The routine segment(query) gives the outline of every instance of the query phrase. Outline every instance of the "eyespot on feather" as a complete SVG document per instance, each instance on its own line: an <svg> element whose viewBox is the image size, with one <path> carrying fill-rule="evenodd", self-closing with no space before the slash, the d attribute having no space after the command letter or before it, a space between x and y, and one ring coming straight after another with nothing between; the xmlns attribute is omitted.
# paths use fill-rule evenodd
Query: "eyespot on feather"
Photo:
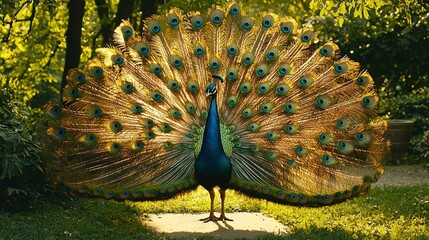
<svg viewBox="0 0 429 240"><path fill-rule="evenodd" d="M242 57L242 62L245 66L249 66L250 65L254 62L255 56L253 52L249 52L245 53Z"/></svg>
<svg viewBox="0 0 429 240"><path fill-rule="evenodd" d="M47 129L46 133L50 138L54 140L59 141L63 140L65 138L67 134L67 130L65 128L59 127L51 127Z"/></svg>
<svg viewBox="0 0 429 240"><path fill-rule="evenodd" d="M264 103L260 106L259 111L259 112L263 114L270 113L272 110L274 106L272 103Z"/></svg>
<svg viewBox="0 0 429 240"><path fill-rule="evenodd" d="M121 131L122 129L122 125L119 121L113 120L115 121L111 121L109 124L109 127L112 132L117 133Z"/></svg>
<svg viewBox="0 0 429 240"><path fill-rule="evenodd" d="M252 28L253 24L253 20L249 17L244 17L243 19L242 17L241 26L243 31L248 31Z"/></svg>
<svg viewBox="0 0 429 240"><path fill-rule="evenodd" d="M189 80L187 83L187 88L190 92L194 93L198 92L199 88L197 82L193 80Z"/></svg>
<svg viewBox="0 0 429 240"><path fill-rule="evenodd" d="M128 94L133 92L134 91L134 87L131 83L127 82L124 82L121 84L121 88L124 93Z"/></svg>
<svg viewBox="0 0 429 240"><path fill-rule="evenodd" d="M277 59L278 57L279 51L278 47L273 47L268 49L265 55L266 55L266 61L273 61Z"/></svg>
<svg viewBox="0 0 429 240"><path fill-rule="evenodd" d="M311 43L314 39L315 36L314 31L310 30L306 30L300 34L299 39L302 41L300 42L307 43Z"/></svg>
<svg viewBox="0 0 429 240"><path fill-rule="evenodd" d="M204 22L203 18L199 15L197 15L192 17L191 18L191 22L192 26L195 30L199 30L203 27L204 23Z"/></svg>
<svg viewBox="0 0 429 240"><path fill-rule="evenodd" d="M93 107L91 107L88 112L90 117L97 118L101 117L103 114L103 112L101 108L97 106Z"/></svg>
<svg viewBox="0 0 429 240"><path fill-rule="evenodd" d="M253 115L253 111L251 107L246 107L242 112L242 117L245 118L249 118Z"/></svg>
<svg viewBox="0 0 429 240"><path fill-rule="evenodd" d="M239 3L235 3L231 5L229 9L229 14L234 15L232 16L240 14L241 10L241 5Z"/></svg>
<svg viewBox="0 0 429 240"><path fill-rule="evenodd" d="M194 53L197 57L201 57L204 53L205 52L203 47L202 45L198 43L198 45L197 43L194 47Z"/></svg>
<svg viewBox="0 0 429 240"><path fill-rule="evenodd" d="M119 153L121 149L121 145L118 143L113 143L107 146L108 150L111 154L115 154Z"/></svg>
<svg viewBox="0 0 429 240"><path fill-rule="evenodd" d="M227 106L232 107L234 107L237 103L238 101L236 96L229 96L226 100L226 102Z"/></svg>
<svg viewBox="0 0 429 240"><path fill-rule="evenodd" d="M171 27L175 27L178 26L180 21L176 13L171 13L167 16L167 20L169 24Z"/></svg>
<svg viewBox="0 0 429 240"><path fill-rule="evenodd" d="M339 141L336 145L337 145L337 149L339 153L344 154L348 154L352 152L353 150L354 152L354 147L351 143L343 141Z"/></svg>
<svg viewBox="0 0 429 240"><path fill-rule="evenodd" d="M46 112L48 116L53 118L57 118L61 116L63 112L61 107L57 104L52 104L54 105L50 105L47 109Z"/></svg>
<svg viewBox="0 0 429 240"><path fill-rule="evenodd" d="M335 56L335 52L340 49L339 48L338 45L335 44L331 42L324 45L320 48L319 53L323 56L327 57L331 57Z"/></svg>
<svg viewBox="0 0 429 240"><path fill-rule="evenodd" d="M134 48L140 55L144 57L149 56L150 51L150 47L146 44L142 42L137 42L134 46Z"/></svg>
<svg viewBox="0 0 429 240"><path fill-rule="evenodd" d="M226 48L227 54L231 57L235 56L239 53L239 49L236 43L233 43L229 44Z"/></svg>
<svg viewBox="0 0 429 240"><path fill-rule="evenodd" d="M300 145L295 148L295 153L299 156L303 156L308 154L308 149L307 149L304 147Z"/></svg>
<svg viewBox="0 0 429 240"><path fill-rule="evenodd" d="M320 96L318 97L317 97L315 102L316 108L323 110L328 109L330 105L331 107L332 101L329 96Z"/></svg>
<svg viewBox="0 0 429 240"><path fill-rule="evenodd" d="M368 109L373 109L377 104L376 98L374 96L368 95L370 96L366 96L362 98L361 102L362 106L363 106Z"/></svg>
<svg viewBox="0 0 429 240"><path fill-rule="evenodd" d="M90 76L95 78L99 78L103 77L103 69L99 66L95 64L89 64L88 72Z"/></svg>
<svg viewBox="0 0 429 240"><path fill-rule="evenodd" d="M195 107L191 102L187 102L186 105L186 109L189 114L194 115L195 113Z"/></svg>
<svg viewBox="0 0 429 240"><path fill-rule="evenodd" d="M216 26L220 26L224 18L224 14L221 10L217 9L213 11L212 11L210 15L210 19L212 23Z"/></svg>
<svg viewBox="0 0 429 240"><path fill-rule="evenodd" d="M241 94L246 94L251 92L252 86L250 82L245 82L240 85L240 90Z"/></svg>
<svg viewBox="0 0 429 240"><path fill-rule="evenodd" d="M266 15L262 20L262 26L265 28L271 28L269 27L273 26L274 22L274 17L271 15Z"/></svg>
<svg viewBox="0 0 429 240"><path fill-rule="evenodd" d="M152 19L148 21L147 26L150 31L151 32L155 34L157 34L161 33L161 26L159 22L155 20Z"/></svg>
<svg viewBox="0 0 429 240"><path fill-rule="evenodd" d="M112 63L118 65L122 65L124 62L124 60L122 56L118 55L112 55L111 58Z"/></svg>
<svg viewBox="0 0 429 240"><path fill-rule="evenodd" d="M81 70L75 69L71 69L73 70L69 70L67 77L67 81L71 83L72 84L80 84L84 83L86 78L84 74Z"/></svg>
<svg viewBox="0 0 429 240"><path fill-rule="evenodd" d="M155 63L151 63L150 65L149 63L149 70L153 73L157 75L162 75L162 69L160 65Z"/></svg>
<svg viewBox="0 0 429 240"><path fill-rule="evenodd" d="M140 124L142 124L143 128L149 129L153 127L154 125L154 124L153 120L149 119L145 118L147 119L142 119L140 120Z"/></svg>
<svg viewBox="0 0 429 240"><path fill-rule="evenodd" d="M269 66L266 64L262 64L257 67L256 66L255 73L257 77L262 77L266 76L269 72Z"/></svg>
<svg viewBox="0 0 429 240"><path fill-rule="evenodd" d="M283 129L285 133L289 134L290 135L296 134L298 132L299 128L297 125L289 124L287 124Z"/></svg>
<svg viewBox="0 0 429 240"><path fill-rule="evenodd" d="M288 114L293 114L297 111L298 107L298 104L294 102L288 102L284 105L284 109L283 107L285 113Z"/></svg>
<svg viewBox="0 0 429 240"><path fill-rule="evenodd" d="M220 68L220 64L221 64L219 59L216 57L212 57L209 61L209 65L210 69L214 72L218 72L216 71Z"/></svg>
<svg viewBox="0 0 429 240"><path fill-rule="evenodd" d="M173 67L178 69L182 67L182 62L183 62L181 57L177 55L171 55L170 58L170 63Z"/></svg>
<svg viewBox="0 0 429 240"><path fill-rule="evenodd" d="M228 67L226 75L228 80L232 81L236 79L238 75L238 69L236 67L232 66Z"/></svg>
<svg viewBox="0 0 429 240"><path fill-rule="evenodd" d="M252 132L258 132L260 130L260 126L256 123L252 123L247 127L247 131L248 130Z"/></svg>
<svg viewBox="0 0 429 240"><path fill-rule="evenodd" d="M159 102L163 101L163 98L160 92L158 91L151 91L150 94L150 96L154 101Z"/></svg>
<svg viewBox="0 0 429 240"><path fill-rule="evenodd" d="M312 85L314 80L313 79L311 76L303 76L299 79L298 83L298 87L303 89L307 89L308 88Z"/></svg>
<svg viewBox="0 0 429 240"><path fill-rule="evenodd" d="M172 129L170 125L166 123L163 123L159 125L159 128L161 132L165 132L167 133L171 131Z"/></svg>
<svg viewBox="0 0 429 240"><path fill-rule="evenodd" d="M341 130L345 130L349 127L350 123L350 119L346 117L343 117L341 118L336 121L336 125L337 129Z"/></svg>
<svg viewBox="0 0 429 240"><path fill-rule="evenodd" d="M285 64L280 65L277 70L279 76L283 76L287 75L291 73L292 68L290 64L285 63Z"/></svg>
<svg viewBox="0 0 429 240"><path fill-rule="evenodd" d="M134 31L132 27L128 25L123 25L121 28L122 36L123 34L124 39L129 39L133 37L134 35Z"/></svg>
<svg viewBox="0 0 429 240"><path fill-rule="evenodd" d="M288 84L286 83L282 83L278 85L277 85L275 94L278 96L284 96L288 94L290 90L290 88Z"/></svg>
<svg viewBox="0 0 429 240"><path fill-rule="evenodd" d="M373 82L372 78L369 74L365 73L363 74L357 78L355 82L360 86L366 86L371 82Z"/></svg>
<svg viewBox="0 0 429 240"><path fill-rule="evenodd" d="M363 131L358 133L354 136L360 146L364 146L368 145L371 141L371 135L369 131Z"/></svg>
<svg viewBox="0 0 429 240"><path fill-rule="evenodd" d="M333 138L329 135L325 133L320 134L317 138L318 142L324 145L328 145L332 143L333 142Z"/></svg>
<svg viewBox="0 0 429 240"><path fill-rule="evenodd" d="M271 87L270 83L266 82L264 83L262 83L258 85L258 94L266 94L270 91Z"/></svg>
<svg viewBox="0 0 429 240"><path fill-rule="evenodd" d="M280 25L280 29L282 33L287 35L295 33L297 28L297 22L295 20L291 19L288 19L290 20L281 23Z"/></svg>
<svg viewBox="0 0 429 240"><path fill-rule="evenodd" d="M178 109L174 108L172 108L168 110L170 115L174 118L176 119L180 119L182 116Z"/></svg>
<svg viewBox="0 0 429 240"><path fill-rule="evenodd" d="M132 143L132 149L134 152L138 152L143 150L144 146L144 143L141 141L136 141Z"/></svg>
<svg viewBox="0 0 429 240"><path fill-rule="evenodd" d="M132 113L134 114L138 114L142 112L143 110L142 106L137 104L131 104L129 108Z"/></svg>
<svg viewBox="0 0 429 240"><path fill-rule="evenodd" d="M83 135L77 140L81 143L86 147L89 147L94 145L97 141L97 137L93 133L90 133Z"/></svg>
<svg viewBox="0 0 429 240"><path fill-rule="evenodd" d="M339 62L341 63L334 64L334 72L337 74L342 74L346 73L348 69L348 65L347 62Z"/></svg>

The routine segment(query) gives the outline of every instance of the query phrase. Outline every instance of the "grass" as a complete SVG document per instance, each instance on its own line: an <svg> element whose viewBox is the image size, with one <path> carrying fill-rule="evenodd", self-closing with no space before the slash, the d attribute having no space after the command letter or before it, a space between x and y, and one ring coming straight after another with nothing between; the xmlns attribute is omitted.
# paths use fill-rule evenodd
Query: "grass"
<svg viewBox="0 0 429 240"><path fill-rule="evenodd" d="M253 199L238 194L231 190L227 191L227 212L261 212L278 220L292 229L292 233L286 237L268 236L262 239L429 239L429 185L424 186L374 188L368 195L360 197L332 206L312 208L285 206L263 200ZM168 239L145 226L142 222L148 213L172 213L209 212L209 198L207 193L203 188L198 189L176 198L165 201L145 202L119 202L100 199L90 199L66 197L55 197L47 198L31 206L25 212L15 213L0 212L0 239L130 239ZM211 239L206 237L198 239Z"/></svg>

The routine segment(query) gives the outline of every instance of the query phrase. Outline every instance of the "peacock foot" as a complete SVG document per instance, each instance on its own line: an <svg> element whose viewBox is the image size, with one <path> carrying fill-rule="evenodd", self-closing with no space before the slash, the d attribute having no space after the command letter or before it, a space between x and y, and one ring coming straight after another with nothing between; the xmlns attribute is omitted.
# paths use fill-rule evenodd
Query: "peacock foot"
<svg viewBox="0 0 429 240"><path fill-rule="evenodd" d="M211 221L214 222L215 222L219 219L215 216L213 215L215 214L210 214L209 217L201 219L198 220L205 222L203 223L206 223Z"/></svg>
<svg viewBox="0 0 429 240"><path fill-rule="evenodd" d="M225 223L227 222L225 221L233 221L233 220L226 217L225 214L222 213L222 214L216 219L221 221Z"/></svg>

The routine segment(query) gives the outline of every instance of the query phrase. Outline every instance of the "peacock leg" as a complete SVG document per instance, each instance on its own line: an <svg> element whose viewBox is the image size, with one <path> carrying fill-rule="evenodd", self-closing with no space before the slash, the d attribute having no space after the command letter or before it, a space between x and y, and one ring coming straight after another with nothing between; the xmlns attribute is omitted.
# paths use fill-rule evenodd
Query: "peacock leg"
<svg viewBox="0 0 429 240"><path fill-rule="evenodd" d="M209 190L208 190L210 195L211 203L211 208L209 217L201 219L199 220L202 221L205 223L211 221L215 222L215 221L219 220L214 216L214 203L215 193L213 188Z"/></svg>
<svg viewBox="0 0 429 240"><path fill-rule="evenodd" d="M218 219L219 220L223 221L224 222L229 221L233 221L233 220L226 217L225 214L224 206L226 191L226 189L220 189L219 191L221 198L221 214Z"/></svg>

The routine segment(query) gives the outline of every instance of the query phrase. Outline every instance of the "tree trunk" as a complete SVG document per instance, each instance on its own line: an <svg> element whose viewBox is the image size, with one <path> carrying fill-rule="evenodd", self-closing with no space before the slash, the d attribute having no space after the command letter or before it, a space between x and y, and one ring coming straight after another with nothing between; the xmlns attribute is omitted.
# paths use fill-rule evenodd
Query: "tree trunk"
<svg viewBox="0 0 429 240"><path fill-rule="evenodd" d="M157 10L158 2L157 0L141 0L140 3L140 10L142 14L141 19L142 21L154 14L155 14ZM143 28L143 24L139 22L138 27L138 31L141 32L142 32Z"/></svg>
<svg viewBox="0 0 429 240"><path fill-rule="evenodd" d="M114 26L113 28L112 22L109 18L109 9L106 0L95 0L96 5L97 7L97 11L101 24L101 34L103 38L103 46L105 46L111 43L113 36Z"/></svg>
<svg viewBox="0 0 429 240"><path fill-rule="evenodd" d="M81 46L81 38L82 32L81 32L84 13L85 1L83 0L70 0L68 3L69 13L68 28L66 34L66 49L65 64L62 79L61 86L60 99L62 99L62 94L66 81L67 74L70 69L78 67L80 60L80 55L82 51Z"/></svg>
<svg viewBox="0 0 429 240"><path fill-rule="evenodd" d="M115 21L115 27L119 26L123 19L124 20L128 20L131 18L133 11L134 4L134 0L120 0L117 11Z"/></svg>

